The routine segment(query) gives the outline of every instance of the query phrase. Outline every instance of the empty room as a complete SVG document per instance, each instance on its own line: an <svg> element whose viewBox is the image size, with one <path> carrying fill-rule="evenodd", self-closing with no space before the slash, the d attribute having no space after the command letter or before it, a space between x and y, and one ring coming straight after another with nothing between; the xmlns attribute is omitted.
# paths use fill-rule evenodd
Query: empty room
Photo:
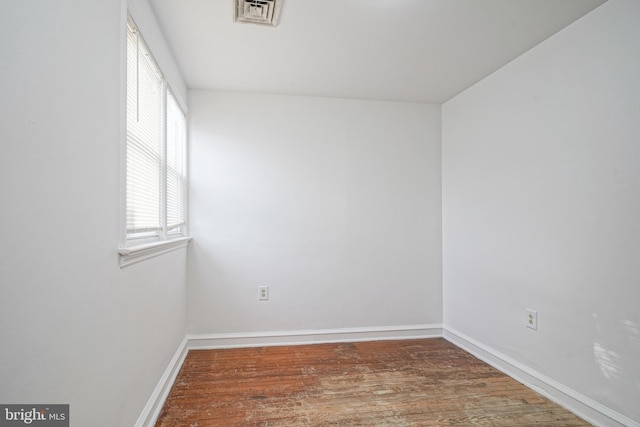
<svg viewBox="0 0 640 427"><path fill-rule="evenodd" d="M640 427L640 0L4 0L0 1L1 182L3 234L0 251L0 425L119 426L565 426Z"/></svg>

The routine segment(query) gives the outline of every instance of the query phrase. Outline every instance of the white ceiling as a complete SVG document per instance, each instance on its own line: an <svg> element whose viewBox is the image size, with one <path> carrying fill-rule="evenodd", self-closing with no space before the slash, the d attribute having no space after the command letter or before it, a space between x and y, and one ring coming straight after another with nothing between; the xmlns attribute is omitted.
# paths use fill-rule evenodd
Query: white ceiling
<svg viewBox="0 0 640 427"><path fill-rule="evenodd" d="M442 103L477 82L604 2L606 0L284 0L279 26L275 28L233 22L233 0L149 0L189 88L256 92L431 103Z"/></svg>

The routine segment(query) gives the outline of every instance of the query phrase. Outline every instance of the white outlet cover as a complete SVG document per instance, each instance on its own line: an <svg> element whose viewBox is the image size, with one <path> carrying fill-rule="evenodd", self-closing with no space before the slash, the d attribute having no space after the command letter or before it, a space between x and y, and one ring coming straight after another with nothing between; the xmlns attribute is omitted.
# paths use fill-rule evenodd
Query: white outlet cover
<svg viewBox="0 0 640 427"><path fill-rule="evenodd" d="M536 330L538 329L538 315L537 311L530 309L526 309L526 326L531 329Z"/></svg>

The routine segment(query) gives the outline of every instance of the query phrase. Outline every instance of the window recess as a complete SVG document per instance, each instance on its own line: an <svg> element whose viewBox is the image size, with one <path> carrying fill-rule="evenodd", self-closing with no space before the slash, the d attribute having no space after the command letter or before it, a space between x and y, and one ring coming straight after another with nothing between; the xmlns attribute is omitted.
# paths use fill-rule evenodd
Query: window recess
<svg viewBox="0 0 640 427"><path fill-rule="evenodd" d="M124 176L124 221L125 225L124 236L119 250L121 267L185 246L189 242L186 210L187 200L187 124L186 117L168 86L161 71L130 16L127 23L126 115L126 134Z"/></svg>

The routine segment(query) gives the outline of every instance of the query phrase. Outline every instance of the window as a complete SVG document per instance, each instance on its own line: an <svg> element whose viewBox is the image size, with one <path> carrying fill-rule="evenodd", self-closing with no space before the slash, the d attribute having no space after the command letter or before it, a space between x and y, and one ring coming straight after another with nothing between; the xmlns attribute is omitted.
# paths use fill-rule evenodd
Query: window
<svg viewBox="0 0 640 427"><path fill-rule="evenodd" d="M174 96L168 88L163 75L133 21L129 19L127 25L126 115L125 194L125 211L126 235L120 249L122 266L187 245L186 202L187 187L186 172L186 118Z"/></svg>

